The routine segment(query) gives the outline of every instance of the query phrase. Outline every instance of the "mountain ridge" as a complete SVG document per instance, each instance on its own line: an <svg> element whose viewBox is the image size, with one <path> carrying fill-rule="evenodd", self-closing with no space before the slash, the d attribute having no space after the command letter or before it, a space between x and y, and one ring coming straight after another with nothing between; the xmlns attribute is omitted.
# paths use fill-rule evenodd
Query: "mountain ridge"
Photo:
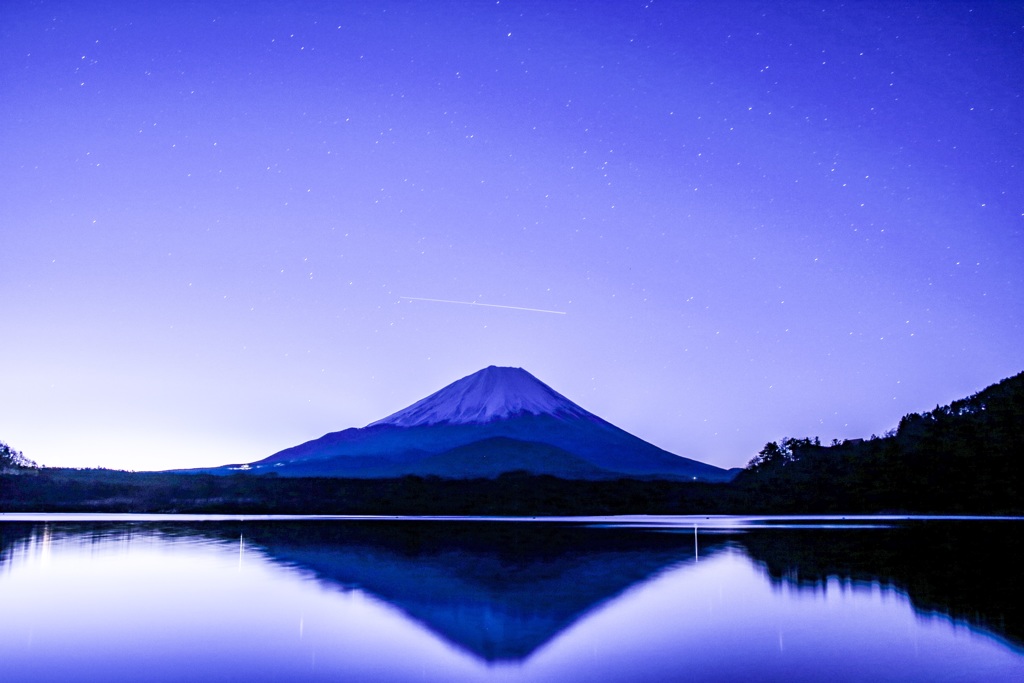
<svg viewBox="0 0 1024 683"><path fill-rule="evenodd" d="M729 481L735 473L665 451L588 412L523 369L490 366L454 382L415 403L365 427L345 429L287 448L259 461L217 469L264 472L273 471L282 476L345 476L371 478L424 472L418 462L433 458L432 475L464 479L457 456L437 459L439 455L480 442L501 443L508 462L506 468L493 458L485 469L492 476L526 467L524 471L573 478L655 477L707 481ZM546 448L552 460L549 467L533 456ZM494 441L503 438L519 445L521 457L513 457L508 443ZM478 446L475 451L480 458L486 457L486 448Z"/></svg>

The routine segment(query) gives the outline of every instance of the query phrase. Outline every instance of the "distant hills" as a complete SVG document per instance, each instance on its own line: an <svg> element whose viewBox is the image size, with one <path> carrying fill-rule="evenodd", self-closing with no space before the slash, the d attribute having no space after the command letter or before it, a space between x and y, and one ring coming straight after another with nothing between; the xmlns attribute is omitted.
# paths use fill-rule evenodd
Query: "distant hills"
<svg viewBox="0 0 1024 683"><path fill-rule="evenodd" d="M726 482L736 473L669 453L591 414L522 369L491 366L461 379L406 408L364 427L334 432L277 453L260 461L205 470L214 473L248 472L259 473L276 472L279 476L379 478L412 475L458 478L494 477L514 471L572 479L611 479L625 477L649 477L708 482Z"/></svg>

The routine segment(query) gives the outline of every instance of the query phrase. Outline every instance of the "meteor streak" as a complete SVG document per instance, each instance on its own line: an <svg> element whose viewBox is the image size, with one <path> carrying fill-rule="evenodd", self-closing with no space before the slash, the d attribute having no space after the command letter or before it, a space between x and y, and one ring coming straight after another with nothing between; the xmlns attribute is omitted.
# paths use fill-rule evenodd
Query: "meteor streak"
<svg viewBox="0 0 1024 683"><path fill-rule="evenodd" d="M462 301L446 300L427 298L401 296L398 298L413 301L422 301L465 305L476 306L491 307L516 310L554 314L565 315L567 312L514 306L481 303L474 301Z"/></svg>

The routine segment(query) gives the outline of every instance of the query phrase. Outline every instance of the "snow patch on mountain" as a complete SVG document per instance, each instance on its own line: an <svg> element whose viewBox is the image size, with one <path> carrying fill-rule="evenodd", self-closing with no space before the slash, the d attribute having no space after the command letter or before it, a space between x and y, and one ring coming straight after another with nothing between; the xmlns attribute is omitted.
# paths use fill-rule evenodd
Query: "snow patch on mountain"
<svg viewBox="0 0 1024 683"><path fill-rule="evenodd" d="M406 408L367 426L388 425L407 427L443 424L481 424L507 419L525 413L600 420L521 368L490 366L457 381Z"/></svg>

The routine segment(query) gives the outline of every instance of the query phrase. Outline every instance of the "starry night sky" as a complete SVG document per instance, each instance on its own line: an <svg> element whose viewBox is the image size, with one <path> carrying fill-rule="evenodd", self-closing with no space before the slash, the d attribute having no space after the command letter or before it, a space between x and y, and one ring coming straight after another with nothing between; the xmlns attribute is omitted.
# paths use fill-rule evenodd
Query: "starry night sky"
<svg viewBox="0 0 1024 683"><path fill-rule="evenodd" d="M893 428L903 414L931 409L1024 370L1024 3L646 2L62 2L6 0L0 7L0 308L0 438L41 464L153 469L251 461L330 431L366 425L490 364L523 367L586 409L667 450L725 467L743 465L765 442L786 436L865 437ZM415 300L428 298L565 312L553 313Z"/></svg>

